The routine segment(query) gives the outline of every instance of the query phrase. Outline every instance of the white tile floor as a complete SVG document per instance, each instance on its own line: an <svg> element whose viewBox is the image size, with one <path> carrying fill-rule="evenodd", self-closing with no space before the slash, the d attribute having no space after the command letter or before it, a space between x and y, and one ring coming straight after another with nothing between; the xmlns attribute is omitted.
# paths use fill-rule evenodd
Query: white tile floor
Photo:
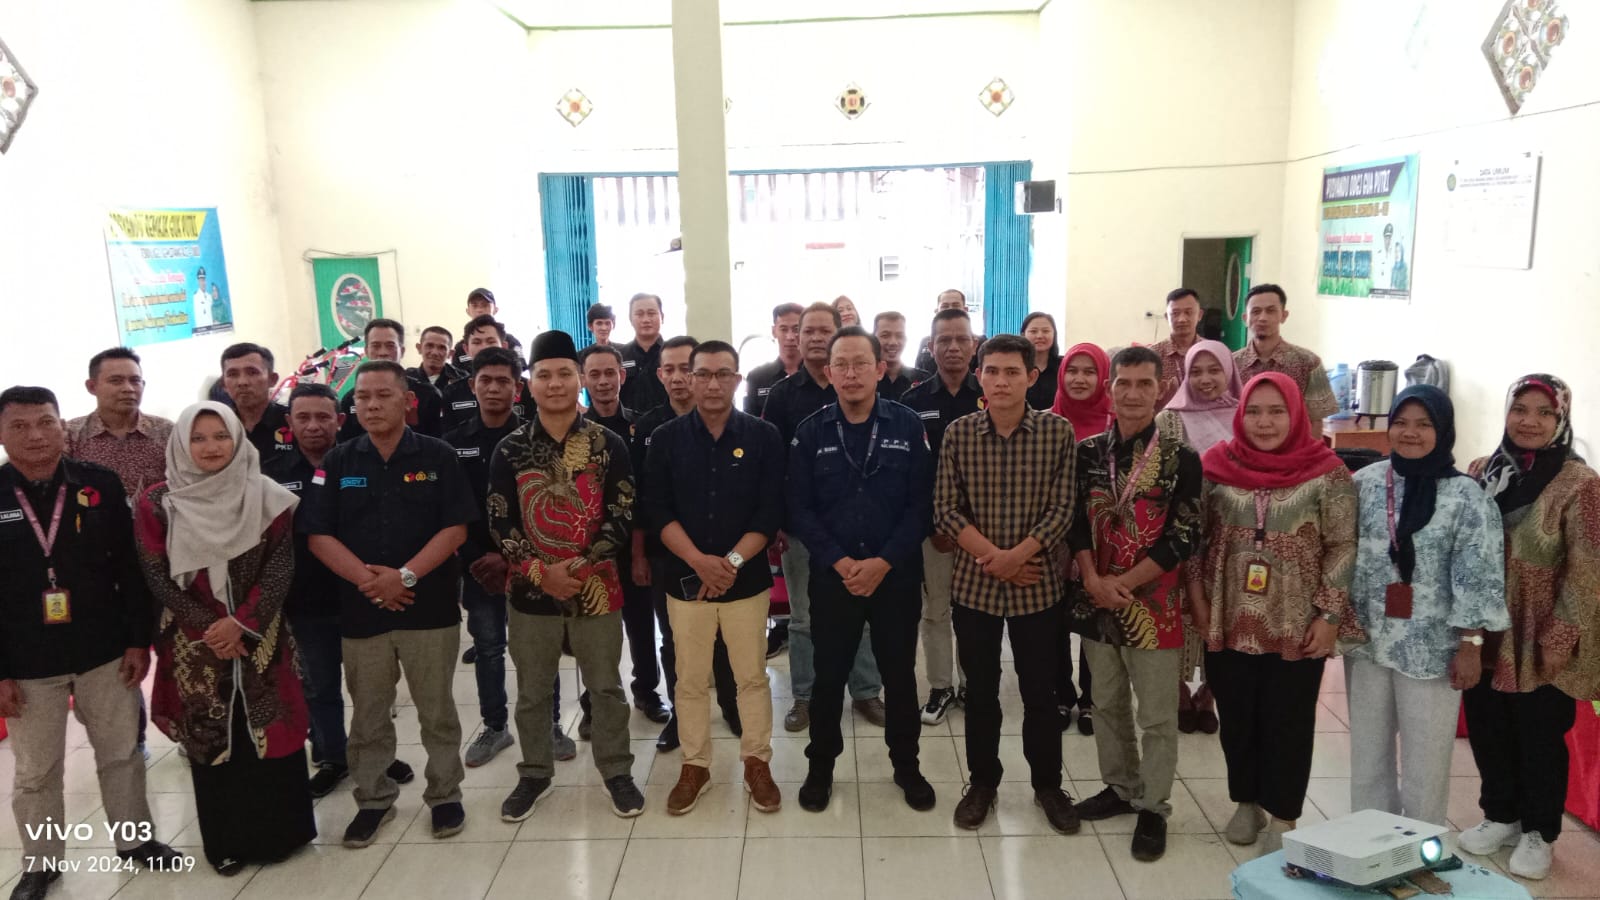
<svg viewBox="0 0 1600 900"><path fill-rule="evenodd" d="M556 786L521 826L499 822L498 805L516 781L516 747L466 777L467 829L456 838L436 843L429 835L420 779L403 788L397 817L366 850L345 850L337 842L354 809L348 785L316 804L319 840L284 863L222 879L199 859L195 872L181 875L81 873L63 878L49 896L79 900L111 898L318 900L325 898L648 898L919 898L1227 898L1231 869L1253 857L1253 849L1230 846L1217 833L1231 815L1223 757L1215 736L1182 735L1167 855L1155 864L1135 862L1129 852L1132 817L1085 824L1079 836L1063 837L1050 832L1031 800L1020 744L1020 705L1013 674L1004 676L1002 757L1007 770L997 812L977 834L953 828L950 817L965 778L962 714L922 733L923 770L940 794L935 811L917 814L906 807L891 779L880 730L847 713L845 755L837 762L834 801L823 815L801 811L794 797L805 771L804 737L783 733L780 718L790 703L786 655L769 667L777 717L773 771L784 793L785 809L769 816L752 810L741 788L736 742L716 718L714 788L689 817L669 818L662 807L680 768L679 753L656 754L653 742L659 728L635 713L632 723L636 778L646 787L647 812L633 821L613 817L585 743L574 761L558 764ZM1348 740L1341 665L1333 664L1325 683L1306 822L1348 813ZM154 729L148 787L160 836L199 858L200 841L186 764ZM1550 879L1526 884L1535 897L1600 898L1600 838L1569 817ZM69 857L86 860L106 853L92 754L76 721L69 723L70 753L66 762L67 818L95 826L98 838L69 848ZM1465 741L1456 741L1449 813L1454 828L1475 825L1478 780ZM1070 792L1080 799L1101 789L1093 740L1073 731L1062 738ZM0 822L0 891L10 892L20 864L16 826L7 815ZM417 717L402 686L398 725L402 757L422 769ZM456 673L454 690L467 740L478 721L474 676L468 666ZM563 685L565 725L575 731L577 685L566 658ZM0 786L9 787L14 766L10 748L0 742ZM1509 850L1491 862L1503 870Z"/></svg>

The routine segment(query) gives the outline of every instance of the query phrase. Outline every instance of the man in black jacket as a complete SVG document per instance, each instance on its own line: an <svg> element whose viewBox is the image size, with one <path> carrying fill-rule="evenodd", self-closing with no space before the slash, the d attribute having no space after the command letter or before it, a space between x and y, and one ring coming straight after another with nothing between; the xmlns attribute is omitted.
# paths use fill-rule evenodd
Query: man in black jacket
<svg viewBox="0 0 1600 900"><path fill-rule="evenodd" d="M408 371L405 377L411 396L406 414L406 424L419 434L438 438L443 432L441 395L426 378ZM379 318L370 320L365 327L364 334L365 355L367 359L400 362L404 355L404 326L396 320ZM340 410L344 417L339 437L344 441L352 441L365 432L355 412L355 393L353 389L345 397Z"/></svg>
<svg viewBox="0 0 1600 900"><path fill-rule="evenodd" d="M66 852L64 835L45 826L66 824L63 789L64 733L71 699L92 741L107 821L130 824L116 833L118 857L170 869L181 857L155 838L146 792L144 759L137 748L139 686L149 669L153 603L139 566L123 484L111 470L65 457L65 428L54 393L39 387L13 387L0 394L0 440L10 461L0 468L0 714L8 720L15 770L12 803L23 847L22 874L12 898L43 898Z"/></svg>

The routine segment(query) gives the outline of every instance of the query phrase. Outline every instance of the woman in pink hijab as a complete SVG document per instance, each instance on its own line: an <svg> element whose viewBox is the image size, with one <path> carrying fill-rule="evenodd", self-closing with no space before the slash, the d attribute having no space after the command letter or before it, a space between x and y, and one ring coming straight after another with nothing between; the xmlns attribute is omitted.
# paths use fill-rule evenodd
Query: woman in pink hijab
<svg viewBox="0 0 1600 900"><path fill-rule="evenodd" d="M1233 422L1242 389L1231 352L1220 342L1202 339L1190 348L1185 359L1184 378L1177 392L1156 420L1159 432L1177 435L1187 445L1202 455L1214 445L1233 438ZM1179 730L1185 733L1216 733L1219 725L1211 689L1205 682L1203 641L1191 622L1186 619L1184 653L1180 662L1179 705ZM1191 693L1189 678L1199 669L1200 687Z"/></svg>
<svg viewBox="0 0 1600 900"><path fill-rule="evenodd" d="M1232 438L1234 414L1242 389L1231 352L1221 342L1202 339L1190 348L1185 359L1184 379L1177 392L1156 420L1162 432L1180 435L1183 442L1202 455L1213 445Z"/></svg>

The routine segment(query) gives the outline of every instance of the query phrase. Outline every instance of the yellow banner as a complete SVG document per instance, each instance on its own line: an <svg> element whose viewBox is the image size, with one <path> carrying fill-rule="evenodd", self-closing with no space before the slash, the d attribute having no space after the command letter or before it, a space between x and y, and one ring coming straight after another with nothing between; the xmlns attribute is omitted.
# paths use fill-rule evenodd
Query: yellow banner
<svg viewBox="0 0 1600 900"><path fill-rule="evenodd" d="M106 235L109 240L129 242L146 241L198 241L207 214L205 210L184 211L166 210L119 210L110 213L106 225Z"/></svg>

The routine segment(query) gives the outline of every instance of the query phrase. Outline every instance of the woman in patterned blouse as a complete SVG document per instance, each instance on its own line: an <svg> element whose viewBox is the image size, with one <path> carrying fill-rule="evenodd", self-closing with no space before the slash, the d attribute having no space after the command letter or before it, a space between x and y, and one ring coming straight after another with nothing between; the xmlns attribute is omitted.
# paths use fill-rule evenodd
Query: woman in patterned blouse
<svg viewBox="0 0 1600 900"><path fill-rule="evenodd" d="M1310 775L1316 712L1325 660L1333 653L1337 627L1346 613L1356 547L1356 496L1350 475L1338 458L1312 435L1300 389L1283 373L1266 372L1246 384L1231 439L1213 446L1202 458L1205 473L1206 547L1202 582L1191 582L1189 592L1197 626L1207 638L1206 670L1221 716L1221 740L1228 767L1230 797L1239 805L1225 832L1231 843L1253 845L1270 814L1274 820L1262 852L1273 852L1301 814Z"/></svg>
<svg viewBox="0 0 1600 900"><path fill-rule="evenodd" d="M1600 477L1572 451L1571 395L1566 383L1553 376L1535 373L1518 380L1509 390L1505 432L1494 455L1474 462L1470 470L1494 498L1505 526L1506 600L1511 622L1507 633L1491 637L1483 655L1483 678L1463 695L1471 746L1482 779L1480 802L1486 820L1461 835L1460 846L1471 854L1488 855L1505 846L1517 845L1508 862L1511 873L1531 880L1546 877L1553 857L1552 844L1560 834L1570 760L1564 736L1575 722L1576 700L1600 700Z"/></svg>
<svg viewBox="0 0 1600 900"><path fill-rule="evenodd" d="M1378 809L1445 827L1452 749L1461 691L1476 684L1482 673L1483 632L1510 628L1504 597L1503 533L1498 509L1486 493L1454 467L1455 415L1449 398L1437 388L1418 384L1398 395L1389 424L1391 459L1365 467L1354 478L1359 497L1359 543L1351 596L1352 617L1343 636L1352 640L1345 651L1352 766L1351 809Z"/></svg>

